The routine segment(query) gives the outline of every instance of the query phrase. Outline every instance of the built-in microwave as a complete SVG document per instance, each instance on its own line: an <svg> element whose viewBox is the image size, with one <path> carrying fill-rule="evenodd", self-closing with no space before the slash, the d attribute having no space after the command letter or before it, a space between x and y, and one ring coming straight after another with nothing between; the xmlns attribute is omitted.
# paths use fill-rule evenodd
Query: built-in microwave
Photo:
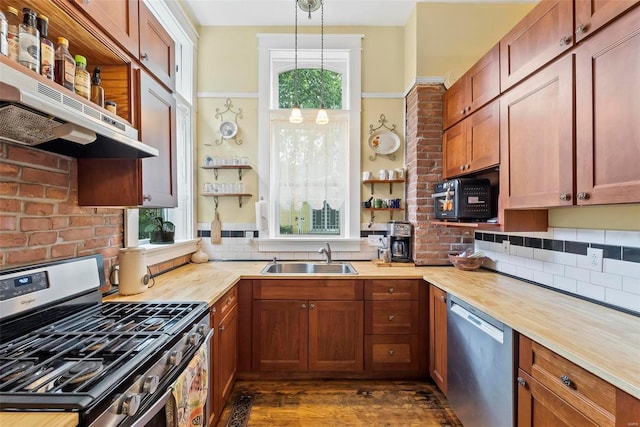
<svg viewBox="0 0 640 427"><path fill-rule="evenodd" d="M461 221L479 221L488 219L492 217L490 180L486 179L460 178L450 180L436 184L434 193L432 197L434 201L434 210L436 219Z"/></svg>

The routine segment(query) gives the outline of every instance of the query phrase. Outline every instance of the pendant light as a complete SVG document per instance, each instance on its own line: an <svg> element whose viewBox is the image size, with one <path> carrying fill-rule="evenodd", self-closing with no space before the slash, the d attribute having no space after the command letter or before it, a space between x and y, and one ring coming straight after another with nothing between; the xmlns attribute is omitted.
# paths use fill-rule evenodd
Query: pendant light
<svg viewBox="0 0 640 427"><path fill-rule="evenodd" d="M322 125L327 124L329 120L326 109L325 110L324 99L325 84L324 77L324 1L320 0L321 6L321 71L320 75L321 79L321 105L316 117L316 123Z"/></svg>
<svg viewBox="0 0 640 427"><path fill-rule="evenodd" d="M295 57L294 62L295 66L294 77L294 105L292 109L290 114L289 121L294 124L298 124L303 122L303 119L299 103L298 90L298 23L298 0L295 0L295 30L294 53Z"/></svg>

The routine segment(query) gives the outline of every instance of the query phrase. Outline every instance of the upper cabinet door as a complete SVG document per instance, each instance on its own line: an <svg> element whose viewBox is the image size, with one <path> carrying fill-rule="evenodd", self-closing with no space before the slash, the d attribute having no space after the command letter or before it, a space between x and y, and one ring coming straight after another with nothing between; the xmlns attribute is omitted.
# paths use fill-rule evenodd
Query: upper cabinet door
<svg viewBox="0 0 640 427"><path fill-rule="evenodd" d="M635 5L640 4L640 0L600 0L596 1L590 0L575 0L575 37L577 42L589 36L614 18Z"/></svg>
<svg viewBox="0 0 640 427"><path fill-rule="evenodd" d="M606 31L597 32L576 49L576 72L577 204L640 203L640 123L638 113L640 105L640 6L628 13L607 27Z"/></svg>
<svg viewBox="0 0 640 427"><path fill-rule="evenodd" d="M146 68L161 82L166 86L173 91L175 87L175 43L168 33L143 2L140 2L140 62Z"/></svg>
<svg viewBox="0 0 640 427"><path fill-rule="evenodd" d="M574 174L574 123L573 104L574 96L573 65L573 55L568 55L540 71L505 94L500 99L500 194L504 208L535 208L573 205Z"/></svg>
<svg viewBox="0 0 640 427"><path fill-rule="evenodd" d="M93 0L89 1L85 0L74 0L77 5L83 10L87 16L111 36L111 38L131 53L131 55L137 58L139 54L139 42L138 38L139 30L138 8L139 4L139 0Z"/></svg>
<svg viewBox="0 0 640 427"><path fill-rule="evenodd" d="M501 90L504 91L531 74L573 46L574 41L573 16L573 1L567 0L543 0L537 5L501 39L500 46Z"/></svg>

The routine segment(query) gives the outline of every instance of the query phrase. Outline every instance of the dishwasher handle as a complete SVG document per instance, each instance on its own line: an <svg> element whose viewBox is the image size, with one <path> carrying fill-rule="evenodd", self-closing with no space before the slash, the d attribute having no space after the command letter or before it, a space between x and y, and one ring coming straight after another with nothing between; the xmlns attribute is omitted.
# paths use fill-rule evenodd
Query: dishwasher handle
<svg viewBox="0 0 640 427"><path fill-rule="evenodd" d="M453 301L451 301L450 309L451 313L456 315L475 327L501 344L504 344L504 331L476 316L460 305Z"/></svg>

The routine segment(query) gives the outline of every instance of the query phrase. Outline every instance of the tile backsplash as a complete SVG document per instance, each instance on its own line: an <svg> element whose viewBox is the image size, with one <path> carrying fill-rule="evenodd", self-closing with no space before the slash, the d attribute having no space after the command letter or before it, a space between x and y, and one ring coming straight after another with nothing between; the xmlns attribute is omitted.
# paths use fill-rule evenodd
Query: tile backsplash
<svg viewBox="0 0 640 427"><path fill-rule="evenodd" d="M489 259L485 262L484 267L533 282L571 294L634 312L640 313L640 232L560 228L549 228L547 232L523 233L503 233L475 232L475 250L482 250ZM589 248L602 249L602 269L591 263L591 258L586 254ZM509 246L506 254L503 242L509 240Z"/></svg>

